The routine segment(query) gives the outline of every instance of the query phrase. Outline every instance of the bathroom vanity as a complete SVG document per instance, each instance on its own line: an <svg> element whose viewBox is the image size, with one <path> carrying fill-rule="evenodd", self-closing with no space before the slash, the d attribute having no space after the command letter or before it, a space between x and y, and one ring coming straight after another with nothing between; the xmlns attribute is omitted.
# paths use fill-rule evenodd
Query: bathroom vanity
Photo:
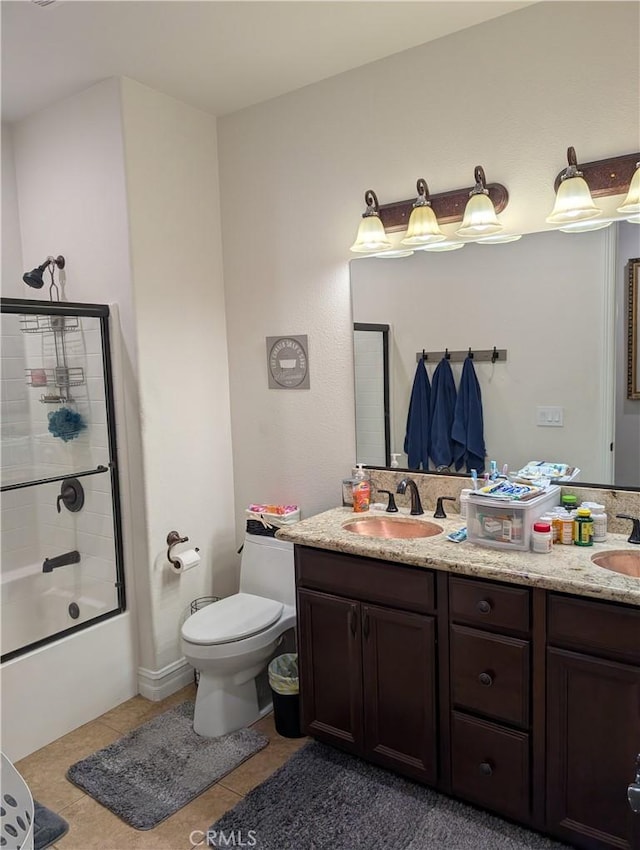
<svg viewBox="0 0 640 850"><path fill-rule="evenodd" d="M305 733L580 848L640 848L640 815L634 815L627 801L627 788L636 775L635 760L640 750L640 580L595 567L589 558L598 548L556 547L550 556L488 550L447 541L444 535L460 522L442 520L443 533L434 538L405 540L365 538L342 528L354 514L340 507L304 521L278 535L295 543L302 720ZM624 535L612 535L599 549L630 548Z"/></svg>

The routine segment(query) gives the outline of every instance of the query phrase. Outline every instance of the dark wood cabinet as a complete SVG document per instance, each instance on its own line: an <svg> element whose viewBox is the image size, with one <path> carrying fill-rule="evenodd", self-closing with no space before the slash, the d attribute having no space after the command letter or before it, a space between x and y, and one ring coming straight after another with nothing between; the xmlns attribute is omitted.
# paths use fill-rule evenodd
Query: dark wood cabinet
<svg viewBox="0 0 640 850"><path fill-rule="evenodd" d="M632 812L627 800L627 787L633 778L635 757L640 751L640 665L626 663L629 656L640 655L640 611L604 603L591 603L585 600L568 600L558 596L553 598L550 608L550 638L559 644L568 643L572 648L549 647L547 654L547 826L552 833L580 848L599 850L614 848L633 850L640 848L640 817ZM585 652L576 652L576 632L582 632ZM567 628L572 614L579 615L580 626L573 630Z"/></svg>
<svg viewBox="0 0 640 850"><path fill-rule="evenodd" d="M371 561L372 574L360 573L364 559L358 559L346 582L352 597L338 596L343 584L331 574L337 563L331 554L315 551L307 561L297 552L298 602L298 634L302 724L306 733L408 776L428 782L436 782L437 762L435 617L367 602L373 597L377 602L387 582L393 589L392 600L397 604L410 603L413 609L430 610L433 606L433 586L430 573L400 570L380 562ZM348 556L338 556L338 565L349 568ZM324 591L310 590L303 584L323 587ZM324 557L327 569L318 575ZM402 583L406 574L408 585Z"/></svg>
<svg viewBox="0 0 640 850"><path fill-rule="evenodd" d="M475 578L450 575L362 557L296 546L296 576L298 591L298 636L303 726L305 733L553 836L583 850L640 850L640 815L634 815L627 801L627 787L635 775L635 758L640 752L640 609L630 606Z"/></svg>

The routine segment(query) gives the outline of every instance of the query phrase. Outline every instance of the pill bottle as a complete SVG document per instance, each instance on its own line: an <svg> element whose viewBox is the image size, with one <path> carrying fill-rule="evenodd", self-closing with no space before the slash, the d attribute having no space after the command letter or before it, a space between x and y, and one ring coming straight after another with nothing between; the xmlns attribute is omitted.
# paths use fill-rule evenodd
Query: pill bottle
<svg viewBox="0 0 640 850"><path fill-rule="evenodd" d="M574 520L574 544L580 546L589 546L593 545L593 538L594 524L590 509L582 507L577 509L577 514Z"/></svg>
<svg viewBox="0 0 640 850"><path fill-rule="evenodd" d="M460 505L460 518L466 520L467 516L467 508L470 495L472 491L470 488L465 488L461 490L459 499Z"/></svg>
<svg viewBox="0 0 640 850"><path fill-rule="evenodd" d="M562 505L568 513L574 510L578 507L577 502L577 496L569 494L562 495L561 502Z"/></svg>
<svg viewBox="0 0 640 850"><path fill-rule="evenodd" d="M533 524L531 536L531 546L533 552L545 554L552 552L552 544L553 534L549 522L538 521Z"/></svg>
<svg viewBox="0 0 640 850"><path fill-rule="evenodd" d="M573 545L574 540L573 537L573 527L575 518L573 514L565 512L564 516L560 518L559 543L565 545Z"/></svg>
<svg viewBox="0 0 640 850"><path fill-rule="evenodd" d="M593 542L605 542L607 538L607 532L608 520L604 505L590 502L582 502L581 508L590 508L593 521Z"/></svg>

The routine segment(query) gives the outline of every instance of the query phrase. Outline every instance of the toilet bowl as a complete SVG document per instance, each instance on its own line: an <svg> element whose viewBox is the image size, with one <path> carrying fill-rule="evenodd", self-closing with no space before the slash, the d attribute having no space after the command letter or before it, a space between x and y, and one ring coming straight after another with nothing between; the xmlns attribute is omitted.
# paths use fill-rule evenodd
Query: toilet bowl
<svg viewBox="0 0 640 850"><path fill-rule="evenodd" d="M194 715L194 732L207 737L217 737L247 726L260 716L255 679L263 671L286 631L295 626L296 620L293 544L273 538L246 534L243 546L239 592L199 610L187 619L181 628L181 647L186 660L200 672Z"/></svg>

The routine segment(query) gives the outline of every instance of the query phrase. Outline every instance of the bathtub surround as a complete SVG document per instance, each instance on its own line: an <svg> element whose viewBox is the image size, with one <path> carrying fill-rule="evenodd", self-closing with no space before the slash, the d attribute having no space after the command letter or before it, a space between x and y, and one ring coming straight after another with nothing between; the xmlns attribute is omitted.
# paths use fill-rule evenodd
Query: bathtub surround
<svg viewBox="0 0 640 850"><path fill-rule="evenodd" d="M469 850L560 850L566 846L471 807L317 742L311 742L298 752L268 780L256 788L241 803L210 826L211 844L216 847L215 836L232 833L248 835L252 829L256 849L299 850L310 846L321 850L367 850L372 847L391 847L395 850L414 850L429 847Z"/></svg>
<svg viewBox="0 0 640 850"><path fill-rule="evenodd" d="M206 740L193 731L193 701L186 701L142 725L120 739L70 767L67 773L67 778L136 829L147 830L156 826L267 745L269 739L252 729L243 729L220 738Z"/></svg>

